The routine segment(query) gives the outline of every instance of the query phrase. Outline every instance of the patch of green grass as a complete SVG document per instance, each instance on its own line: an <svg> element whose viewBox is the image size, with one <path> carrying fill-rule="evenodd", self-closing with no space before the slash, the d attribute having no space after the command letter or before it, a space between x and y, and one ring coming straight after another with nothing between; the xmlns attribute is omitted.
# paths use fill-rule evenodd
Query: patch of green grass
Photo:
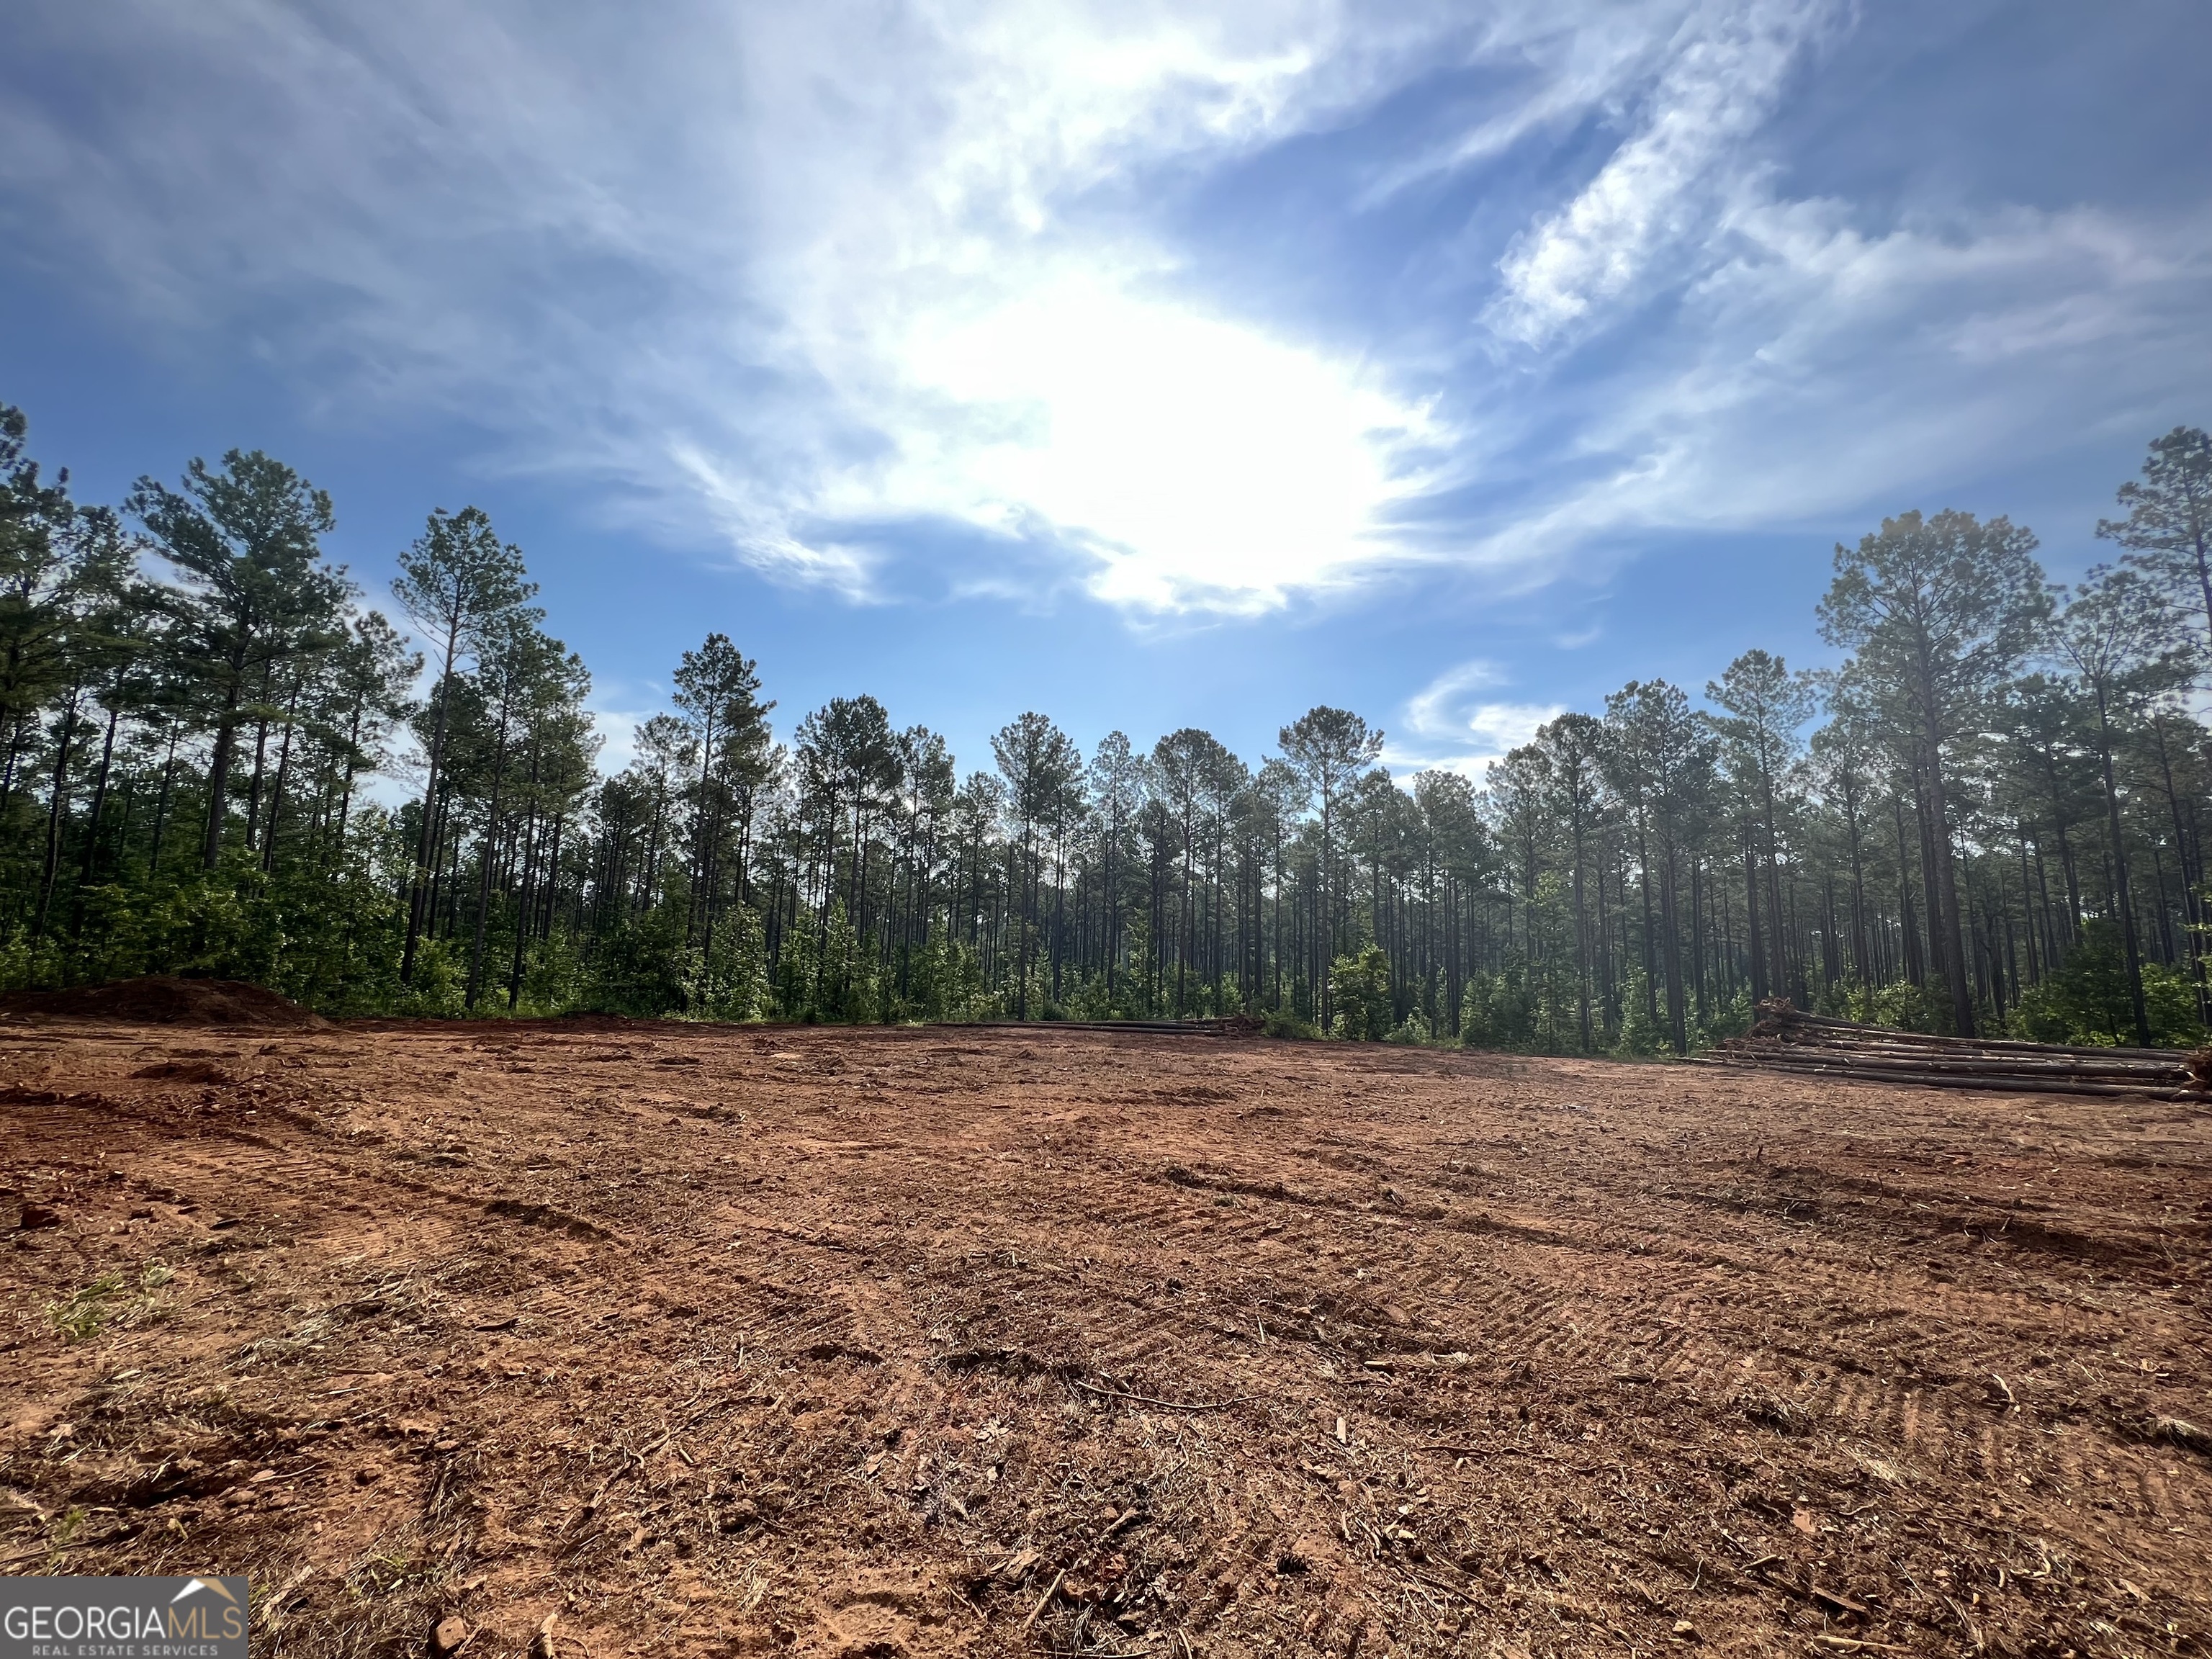
<svg viewBox="0 0 2212 1659"><path fill-rule="evenodd" d="M67 1297L47 1304L45 1311L56 1330L72 1344L90 1339L113 1315L112 1299L123 1291L125 1281L122 1274L112 1272L102 1274Z"/></svg>
<svg viewBox="0 0 2212 1659"><path fill-rule="evenodd" d="M65 1298L47 1304L45 1310L54 1328L70 1344L85 1341L107 1326L157 1322L169 1315L169 1297L161 1293L174 1279L174 1270L159 1260L148 1262L137 1276L137 1295L127 1294L125 1275L119 1272L106 1272Z"/></svg>

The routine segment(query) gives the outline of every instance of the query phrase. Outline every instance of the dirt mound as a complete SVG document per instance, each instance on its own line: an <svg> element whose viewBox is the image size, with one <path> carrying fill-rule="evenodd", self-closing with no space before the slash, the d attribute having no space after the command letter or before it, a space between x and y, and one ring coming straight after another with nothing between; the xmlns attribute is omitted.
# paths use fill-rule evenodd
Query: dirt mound
<svg viewBox="0 0 2212 1659"><path fill-rule="evenodd" d="M18 992L0 995L0 1011L15 1013L94 1018L134 1024L222 1026L270 1030L329 1030L329 1021L264 988L244 981L149 976L97 986L54 992Z"/></svg>

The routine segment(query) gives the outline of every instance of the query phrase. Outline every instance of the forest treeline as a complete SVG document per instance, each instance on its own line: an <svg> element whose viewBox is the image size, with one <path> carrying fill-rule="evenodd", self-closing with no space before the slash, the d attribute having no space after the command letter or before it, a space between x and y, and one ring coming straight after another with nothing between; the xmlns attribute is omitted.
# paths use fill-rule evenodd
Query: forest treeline
<svg viewBox="0 0 2212 1659"><path fill-rule="evenodd" d="M1475 781L1433 769L1401 787L1380 764L1383 734L1354 713L1321 706L1282 726L1274 755L1243 758L1196 727L1141 745L1115 732L1088 754L1042 714L1024 713L992 739L991 766L960 774L942 738L859 694L805 714L779 742L756 664L716 632L675 665L673 709L644 722L629 765L602 770L584 663L551 634L520 554L477 508L430 513L382 610L322 553L331 499L267 454L234 452L106 506L82 503L29 456L23 415L0 407L0 982L42 988L164 971L250 978L334 1013L602 1011L719 1019L938 1020L1263 1014L1275 1031L1572 1052L1684 1052L1744 1024L1757 998L1918 1030L2133 1044L2202 1042L2206 1024L2203 810L2212 765L2197 697L2212 660L2212 439L2186 428L2160 437L2098 531L2117 556L2069 589L2047 582L2026 528L1956 512L1899 514L1836 554L1818 623L1842 666L1813 674L1751 649L1702 690L1634 680L1589 712L1560 714Z"/></svg>

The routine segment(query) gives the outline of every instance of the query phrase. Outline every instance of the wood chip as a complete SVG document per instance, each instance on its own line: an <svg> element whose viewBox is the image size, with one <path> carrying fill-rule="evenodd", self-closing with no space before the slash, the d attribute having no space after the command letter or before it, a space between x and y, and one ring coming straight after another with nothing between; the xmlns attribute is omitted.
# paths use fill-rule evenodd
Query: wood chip
<svg viewBox="0 0 2212 1659"><path fill-rule="evenodd" d="M1058 1590L1066 1571L1062 1569L1056 1572L1050 1583L1019 1626L1020 1631L1025 1632L1035 1624Z"/></svg>
<svg viewBox="0 0 2212 1659"><path fill-rule="evenodd" d="M1869 1617L1868 1607L1846 1595L1822 1589L1818 1584L1812 1586L1809 1594L1814 1601L1839 1613L1863 1620Z"/></svg>

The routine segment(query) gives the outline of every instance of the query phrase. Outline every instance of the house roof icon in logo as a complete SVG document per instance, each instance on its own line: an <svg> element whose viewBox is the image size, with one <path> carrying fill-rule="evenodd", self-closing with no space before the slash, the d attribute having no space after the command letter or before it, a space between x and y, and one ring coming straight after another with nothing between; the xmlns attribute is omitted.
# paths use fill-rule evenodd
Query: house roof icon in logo
<svg viewBox="0 0 2212 1659"><path fill-rule="evenodd" d="M190 1578L178 1593L171 1598L170 1605L175 1605L203 1589L211 1590L233 1605L237 1606L235 1596L217 1579L208 1579L194 1577Z"/></svg>

